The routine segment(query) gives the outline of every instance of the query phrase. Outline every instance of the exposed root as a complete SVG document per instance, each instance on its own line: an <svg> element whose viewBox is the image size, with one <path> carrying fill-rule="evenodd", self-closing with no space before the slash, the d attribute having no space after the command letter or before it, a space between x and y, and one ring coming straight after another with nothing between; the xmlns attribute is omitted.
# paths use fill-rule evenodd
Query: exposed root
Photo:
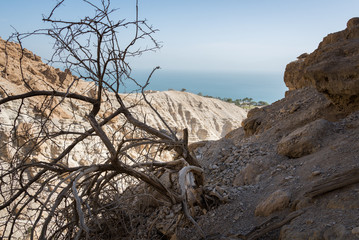
<svg viewBox="0 0 359 240"><path fill-rule="evenodd" d="M196 203L201 204L200 200L202 193L201 186L196 188L195 178L193 173L195 173L201 177L203 180L203 169L195 166L187 166L183 168L182 168L179 173L179 186L180 184L182 203L181 201L183 211L186 217L191 221L198 231L204 239L205 235L203 231L196 221L192 217L189 212L187 202L190 206L193 214L194 212L194 204Z"/></svg>

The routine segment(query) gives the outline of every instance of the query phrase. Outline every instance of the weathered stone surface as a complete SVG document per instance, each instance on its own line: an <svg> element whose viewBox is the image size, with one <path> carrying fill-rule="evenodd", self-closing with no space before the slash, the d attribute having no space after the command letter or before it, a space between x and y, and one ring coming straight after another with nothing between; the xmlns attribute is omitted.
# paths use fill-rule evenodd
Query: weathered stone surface
<svg viewBox="0 0 359 240"><path fill-rule="evenodd" d="M17 143L18 146L26 144L29 140L30 142L32 138L34 138L33 130L32 127L33 127L31 123L26 123L22 122L18 124L16 131L16 135L14 135L14 139L16 139Z"/></svg>
<svg viewBox="0 0 359 240"><path fill-rule="evenodd" d="M298 59L288 64L287 65L285 71L284 78L286 86L291 90L299 89L304 87L311 86L312 86L312 83L310 79L303 77L304 73L304 64L305 58L299 58L298 56Z"/></svg>
<svg viewBox="0 0 359 240"><path fill-rule="evenodd" d="M273 193L267 198L258 205L255 210L255 215L258 216L268 216L274 212L282 210L288 207L289 206L290 198L290 194L282 190L278 190Z"/></svg>
<svg viewBox="0 0 359 240"><path fill-rule="evenodd" d="M336 121L342 114L325 96L312 87L308 87L300 89L287 92L286 97L268 106L261 108L257 108L250 111L249 112L246 119L242 122L242 126L247 136L249 136L266 132L274 137L277 136L284 136L293 131L317 119L326 119L332 121Z"/></svg>
<svg viewBox="0 0 359 240"><path fill-rule="evenodd" d="M258 132L262 123L265 113L265 108L255 108L248 112L246 120L242 122L242 126L246 133L246 135L252 135Z"/></svg>
<svg viewBox="0 0 359 240"><path fill-rule="evenodd" d="M9 160L10 156L8 142L10 141L10 137L8 135L6 131L0 130L0 160L8 162L11 160Z"/></svg>
<svg viewBox="0 0 359 240"><path fill-rule="evenodd" d="M334 226L330 227L329 227L325 230L323 234L323 238L326 240L343 240L348 239L349 231L347 231L344 225L340 224L335 224Z"/></svg>
<svg viewBox="0 0 359 240"><path fill-rule="evenodd" d="M332 125L329 121L323 119L319 119L296 130L285 137L278 143L278 147L277 149L279 154L287 156L291 158L296 158L304 156L312 153L316 151L320 148L321 144L321 140L326 137L329 132Z"/></svg>
<svg viewBox="0 0 359 240"><path fill-rule="evenodd" d="M336 195L328 201L328 203L326 207L330 209L344 210L349 209L359 209L359 192L354 191L352 192L348 192L347 194L337 195Z"/></svg>
<svg viewBox="0 0 359 240"><path fill-rule="evenodd" d="M290 90L298 89L308 86L314 86L319 92L323 93L338 106L342 107L345 111L350 112L359 109L359 70L358 66L359 58L359 18L354 18L349 21L345 30L335 33L330 34L320 43L318 48L312 53L297 60L287 65L284 78L286 84Z"/></svg>
<svg viewBox="0 0 359 240"><path fill-rule="evenodd" d="M73 81L74 77L72 75L70 70L69 69L65 69L65 71L63 72L59 70L57 70L57 75L59 76L59 80L62 85L67 86Z"/></svg>
<svg viewBox="0 0 359 240"><path fill-rule="evenodd" d="M59 82L59 77L56 72L55 69L54 69L50 67L47 68L42 71L42 74L53 83L55 83Z"/></svg>
<svg viewBox="0 0 359 240"><path fill-rule="evenodd" d="M175 91L166 91L162 92L147 93L147 97L151 102L153 106L157 109L170 126L173 126L181 138L183 128L189 128L190 143L203 140L215 140L225 136L229 132L241 126L241 122L245 118L247 114L243 109L238 107L233 104L227 103L217 99L207 98L201 97L192 93ZM146 105L138 106L149 116L147 122L156 127L165 129L165 127L159 118L150 113L150 109ZM126 100L131 101L135 100L137 96L128 96Z"/></svg>

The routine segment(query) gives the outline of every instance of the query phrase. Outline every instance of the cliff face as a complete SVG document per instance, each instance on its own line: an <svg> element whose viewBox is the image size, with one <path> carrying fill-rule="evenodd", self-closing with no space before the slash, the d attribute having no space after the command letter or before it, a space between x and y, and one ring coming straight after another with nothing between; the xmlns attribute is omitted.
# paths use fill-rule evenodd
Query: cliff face
<svg viewBox="0 0 359 240"><path fill-rule="evenodd" d="M359 51L358 47L359 35L359 18L354 18L348 21L346 30L330 34L326 37L322 41L314 52L308 55L304 55L297 60L287 65L284 79L287 86L290 90L299 89L308 86L314 86L319 92L324 94L333 102L348 112L359 109L359 101L358 97L359 87L359 77L358 73Z"/></svg>
<svg viewBox="0 0 359 240"><path fill-rule="evenodd" d="M299 59L287 65L284 81L289 88L285 98L263 108L251 110L239 129L234 130L221 140L196 147L195 152L205 167L209 183L221 186L230 196L230 202L198 218L198 222L209 235L215 235L219 239L359 239L359 177L359 107L359 17L349 21L345 30L327 35L313 53L300 55ZM178 238L183 239L196 231L182 230Z"/></svg>
<svg viewBox="0 0 359 240"><path fill-rule="evenodd" d="M165 120L176 129L180 135L183 128L188 128L190 133L190 142L195 142L205 140L217 140L233 130L239 127L243 119L245 119L247 113L243 109L238 107L233 104L227 103L217 99L206 98L190 93L175 91L166 91L162 92L149 93L147 97ZM151 121L151 125L157 126L159 128L165 128L161 124L158 118L154 117ZM144 109L150 114L149 109Z"/></svg>
<svg viewBox="0 0 359 240"><path fill-rule="evenodd" d="M242 121L246 116L246 111L232 104L221 101L217 99L205 98L191 93L174 91L156 92L150 91L147 95L154 107L159 112L172 128L176 130L180 137L184 128L188 128L190 135L190 142L206 140L216 140L224 136L232 130L239 127ZM13 43L9 43L5 46L5 41L0 39L0 96L5 98L6 94L13 95L27 92L29 87L35 90L48 90L57 89L60 91L65 91L74 78L70 71L66 70L64 72L54 68L42 62L40 57L25 49L22 53L18 44ZM141 95L132 94L122 95L129 105L139 102L133 111L146 116L146 121L156 128L161 129L165 129L164 125L159 118L141 99ZM75 102L67 102L56 109L52 116L53 121L62 121L64 125L67 119L76 118L81 121L89 107L87 106L76 107L78 106ZM76 93L82 94L86 96L93 96L94 92L94 85L88 82L77 80L71 90ZM16 106L7 104L3 106L0 115L3 123L10 124L17 114L15 112ZM25 111L34 112L42 107L38 103L42 102L39 97L34 97L33 104L23 106ZM23 58L22 65L23 71L20 70L19 59ZM108 93L108 98L114 98L114 94ZM23 75L26 81L21 81ZM5 54L5 48L6 46L7 54ZM106 105L105 109L111 107ZM59 103L55 101L51 104ZM117 123L112 125L114 128ZM102 115L107 113L101 112Z"/></svg>

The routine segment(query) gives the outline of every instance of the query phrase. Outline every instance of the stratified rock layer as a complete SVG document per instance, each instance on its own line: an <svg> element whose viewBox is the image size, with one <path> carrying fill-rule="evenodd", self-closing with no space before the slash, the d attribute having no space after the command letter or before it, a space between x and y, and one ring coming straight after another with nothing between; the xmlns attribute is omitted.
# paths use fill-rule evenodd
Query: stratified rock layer
<svg viewBox="0 0 359 240"><path fill-rule="evenodd" d="M189 141L193 142L205 140L216 140L224 136L229 132L239 127L242 121L246 116L246 111L236 105L212 98L207 98L186 92L172 91L159 92L155 91L148 91L147 95L154 107L163 117L171 127L177 131L180 137L184 128L189 128ZM0 37L0 87L0 96L5 97L7 92L11 95L27 92L30 88L34 90L48 90L57 89L60 91L67 91L67 87L76 79L67 68L64 72L59 69L56 69L42 62L40 57L25 48L22 52L18 44L11 42L6 43ZM127 104L139 103L135 109L139 114L146 115L146 121L156 128L161 129L167 129L160 119L150 107L143 102L139 101L142 95L132 94L122 95ZM88 106L82 106L72 103L65 103L57 108L52 115L53 119L71 119L74 113L79 117L84 116ZM70 91L92 97L93 97L95 87L93 83L87 82L80 80L76 80ZM15 118L15 112L12 114L4 109L1 116L5 122L9 122L11 118ZM42 107L35 104L32 106L24 106L29 108L25 111L35 111ZM20 69L19 60L22 56L23 78ZM34 103L39 102L41 104L40 97L34 97ZM14 109L15 106L6 105L5 108ZM108 96L114 98L114 94L108 92ZM54 105L59 102L55 100ZM105 109L110 108L107 105ZM107 113L101 112L102 115ZM5 55L5 48L7 52Z"/></svg>

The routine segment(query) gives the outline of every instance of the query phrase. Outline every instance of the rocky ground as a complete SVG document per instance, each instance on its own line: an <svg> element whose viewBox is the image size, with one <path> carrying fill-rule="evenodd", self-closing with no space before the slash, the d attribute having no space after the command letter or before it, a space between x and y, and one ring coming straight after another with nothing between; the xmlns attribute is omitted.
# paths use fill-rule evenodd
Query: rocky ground
<svg viewBox="0 0 359 240"><path fill-rule="evenodd" d="M328 35L313 53L302 55L298 60L288 64L285 75L285 81L290 90L283 99L263 108L250 111L241 128L235 130L219 141L201 143L194 146L196 154L205 168L208 183L216 186L230 195L227 202L203 215L197 217L197 221L207 235L207 239L359 239L359 110L358 112L359 80L358 62L359 56L359 18L349 20L347 29ZM182 228L177 231L176 239L200 239L199 233L194 228Z"/></svg>

